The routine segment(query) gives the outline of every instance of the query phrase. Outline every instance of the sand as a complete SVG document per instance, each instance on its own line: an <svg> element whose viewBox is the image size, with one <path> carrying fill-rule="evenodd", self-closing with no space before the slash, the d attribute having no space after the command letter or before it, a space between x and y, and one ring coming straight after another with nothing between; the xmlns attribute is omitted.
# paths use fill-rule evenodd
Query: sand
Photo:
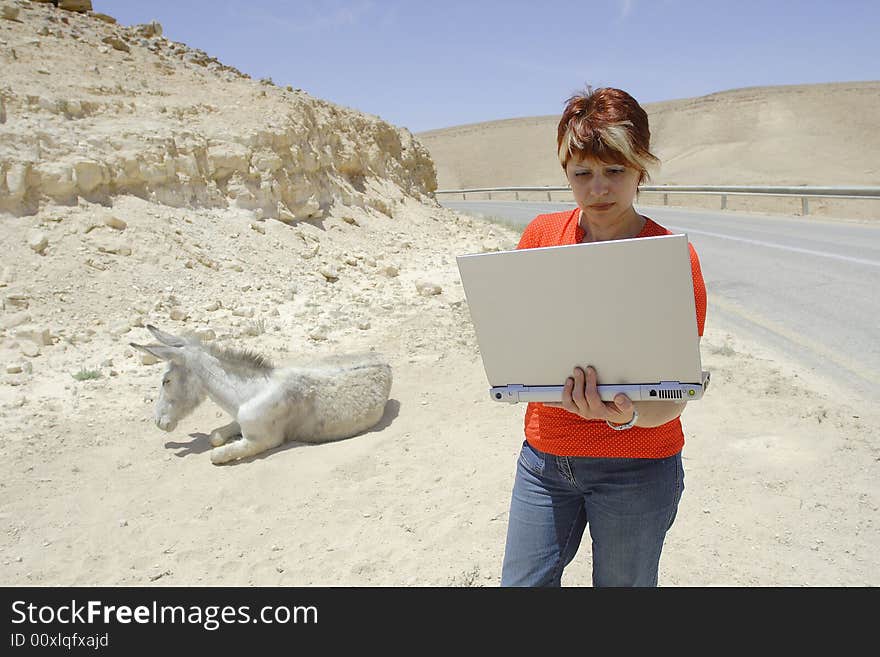
<svg viewBox="0 0 880 657"><path fill-rule="evenodd" d="M35 212L0 216L0 241L3 245L0 415L5 429L0 445L0 584L15 586L497 586L524 407L491 402L455 264L456 254L512 247L518 236L511 229L459 214L388 183L383 202L334 209L319 220L283 222L232 205L177 207L123 193L99 203L80 197L70 204L42 201ZM818 376L735 334L715 320L711 288L702 359L714 378L709 393L684 411L686 491L661 559L661 586L872 586L880 584L877 410L840 394ZM385 416L372 431L323 446L292 443L254 458L224 466L211 465L207 434L230 419L209 400L171 433L162 433L151 419L164 365L147 363L127 343L149 341L148 322L172 333L198 330L223 346L253 349L280 363L329 354L374 350L388 356L395 379ZM590 586L590 548L586 542L563 580L567 586ZM199 88L222 106L225 88ZM168 74L154 70L151 84ZM103 130L117 129L108 117Z"/></svg>
<svg viewBox="0 0 880 657"><path fill-rule="evenodd" d="M394 279L366 265L349 268L335 284L316 276L285 279L273 275L294 247L269 249L244 272L226 271L222 278L163 255L165 239L173 234L187 243L216 220L235 223L225 212L158 209L138 199L116 200L133 233L159 215L165 220L152 246L139 240L137 267L114 266L114 298L100 299L107 291L106 273L79 266L77 285L55 282L44 306L59 339L32 359L15 352L13 337L4 339L5 361L30 362L34 373L20 385L0 385L5 436L3 443L2 582L14 585L191 585L494 586L498 584L515 459L522 439L522 407L491 402L454 263L454 254L510 245L514 233L443 209L408 202L394 218L364 218L360 227L334 222L323 242L384 256L400 270ZM714 374L709 393L684 411L686 490L661 563L661 585L857 586L878 584L878 565L876 412L869 406L844 404L822 380L714 323L710 289L707 328L702 344L704 366ZM144 365L127 342L150 340L146 329L136 325L114 337L105 324L81 321L117 303L143 307L143 321L172 332L212 329L219 344L252 348L279 362L320 354L374 349L389 356L395 379L385 418L370 432L336 443L310 446L292 444L232 466L211 465L207 433L229 419L209 400L168 435L153 425L151 414L164 365ZM249 335L251 322L232 313L248 301L262 306L266 333ZM564 577L567 585L590 585L588 545ZM70 262L58 257L40 266L40 276L57 281L68 275ZM201 321L173 322L167 301L172 296ZM265 238L242 223L239 250ZM420 296L415 283L425 279L442 287L440 295ZM284 242L287 227L275 221L266 233ZM326 339L310 339L317 315L322 318ZM78 381L72 376L82 370L98 370L101 378ZM357 327L356 317L370 322L367 331Z"/></svg>

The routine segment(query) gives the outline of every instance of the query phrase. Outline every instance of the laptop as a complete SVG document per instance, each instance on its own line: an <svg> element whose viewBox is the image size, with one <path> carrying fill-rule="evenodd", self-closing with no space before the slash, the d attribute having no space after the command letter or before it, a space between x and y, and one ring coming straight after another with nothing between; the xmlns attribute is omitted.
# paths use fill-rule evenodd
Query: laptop
<svg viewBox="0 0 880 657"><path fill-rule="evenodd" d="M698 401L708 386L710 374L702 370L690 256L686 233L661 236L461 255L456 260L489 386L490 399L503 402L561 402L563 385L575 366L592 366L597 370L599 396L608 402L621 391L635 401L658 400Z"/></svg>

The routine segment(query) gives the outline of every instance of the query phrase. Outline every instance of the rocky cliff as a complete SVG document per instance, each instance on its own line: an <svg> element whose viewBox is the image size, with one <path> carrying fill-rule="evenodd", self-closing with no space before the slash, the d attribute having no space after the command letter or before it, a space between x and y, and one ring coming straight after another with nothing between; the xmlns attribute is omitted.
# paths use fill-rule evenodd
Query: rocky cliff
<svg viewBox="0 0 880 657"><path fill-rule="evenodd" d="M277 87L269 80L255 80L202 51L164 38L160 24L121 26L112 17L87 11L90 3L64 3L76 12L47 3L3 0L0 12L0 213L33 214L46 202L71 205L79 198L103 204L116 195L130 195L176 207L235 207L287 222L324 217L341 207L375 207L387 213L389 188L418 199L437 188L434 166L425 148L407 131L372 116L311 97L299 89Z"/></svg>

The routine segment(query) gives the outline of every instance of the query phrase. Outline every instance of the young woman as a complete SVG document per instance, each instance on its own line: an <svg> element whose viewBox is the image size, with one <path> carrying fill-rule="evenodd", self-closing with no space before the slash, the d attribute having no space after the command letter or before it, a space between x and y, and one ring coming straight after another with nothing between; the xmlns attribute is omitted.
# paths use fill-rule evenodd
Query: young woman
<svg viewBox="0 0 880 657"><path fill-rule="evenodd" d="M575 366L565 386L561 404L529 403L525 416L525 438L516 469L502 573L501 586L560 586L564 568L573 560L587 526L592 540L593 586L657 586L660 555L666 533L673 523L684 486L681 453L684 441L680 418L686 403L671 401L634 402L621 393L611 402L602 402L597 391L597 373L588 365L585 370ZM633 205L639 184L648 178L648 170L659 161L650 151L650 134L647 113L627 92L612 88L589 89L569 99L557 127L558 154L578 207L572 211L536 216L524 230L518 249L663 235L671 232L636 211ZM697 255L690 245L698 330L702 336L706 309L706 293ZM583 297L571 303L590 303L589 288L603 281L585 280Z"/></svg>

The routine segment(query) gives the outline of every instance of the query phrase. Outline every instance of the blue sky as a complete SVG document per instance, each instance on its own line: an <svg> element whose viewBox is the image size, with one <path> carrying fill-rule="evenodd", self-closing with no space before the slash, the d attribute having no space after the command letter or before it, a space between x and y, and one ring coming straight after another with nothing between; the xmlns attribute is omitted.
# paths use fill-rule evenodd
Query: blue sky
<svg viewBox="0 0 880 657"><path fill-rule="evenodd" d="M159 20L167 38L200 49L255 78L270 77L277 85L299 87L311 95L375 115L414 132L491 120L560 113L566 98L586 85L622 87L643 103L697 96L741 87L880 79L880 3L876 0L762 0L597 0L563 1L547 0L464 2L456 0L302 0L93 0L93 10L109 14L125 25Z"/></svg>

